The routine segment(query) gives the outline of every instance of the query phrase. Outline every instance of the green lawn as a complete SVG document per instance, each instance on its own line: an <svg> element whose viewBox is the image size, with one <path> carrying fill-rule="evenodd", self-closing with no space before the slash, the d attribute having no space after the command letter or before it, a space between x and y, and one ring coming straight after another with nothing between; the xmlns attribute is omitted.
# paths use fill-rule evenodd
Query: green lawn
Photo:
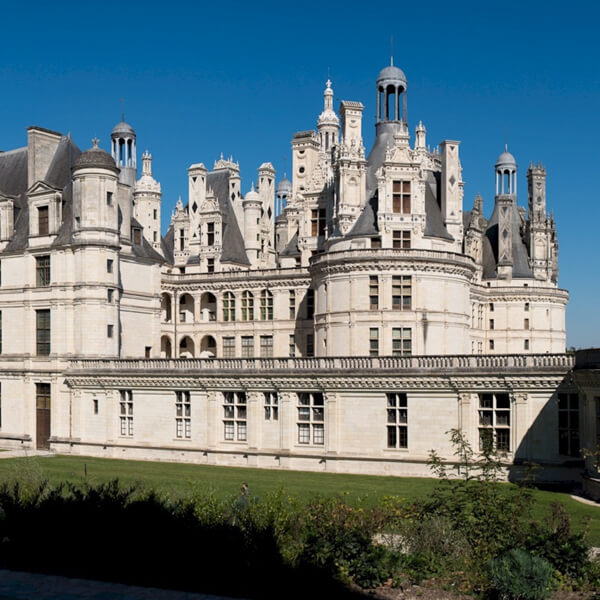
<svg viewBox="0 0 600 600"><path fill-rule="evenodd" d="M83 481L86 468L88 482L98 483L117 478L124 483L136 483L147 488L154 488L174 496L185 496L195 486L209 490L221 497L238 495L241 482L247 482L252 494L259 497L272 490L283 488L290 494L306 499L315 494L331 494L347 492L349 501L361 500L371 502L384 495L396 495L411 499L427 496L436 484L436 479L370 476L228 467L157 462L117 460L82 457L57 456L51 457L0 459L0 482L19 476L23 478L42 476L52 482L66 481ZM550 503L554 501L562 502L571 515L574 527L581 529L587 516L591 519L589 539L593 545L600 546L600 507L587 505L573 500L568 494L534 490L535 510L540 519L549 512Z"/></svg>

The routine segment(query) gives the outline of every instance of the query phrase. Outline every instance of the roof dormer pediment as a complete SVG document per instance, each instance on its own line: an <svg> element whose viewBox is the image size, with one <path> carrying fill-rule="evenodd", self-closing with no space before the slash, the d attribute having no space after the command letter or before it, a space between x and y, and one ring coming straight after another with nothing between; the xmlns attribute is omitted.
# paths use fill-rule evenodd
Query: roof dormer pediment
<svg viewBox="0 0 600 600"><path fill-rule="evenodd" d="M59 188L53 187L44 181L40 180L34 183L26 192L28 197L32 196L36 196L43 195L51 193L60 193L63 191Z"/></svg>

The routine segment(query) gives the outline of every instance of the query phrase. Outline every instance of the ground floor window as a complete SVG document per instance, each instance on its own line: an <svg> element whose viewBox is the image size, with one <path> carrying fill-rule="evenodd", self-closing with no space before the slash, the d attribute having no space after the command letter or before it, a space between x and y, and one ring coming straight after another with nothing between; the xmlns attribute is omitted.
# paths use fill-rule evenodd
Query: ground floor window
<svg viewBox="0 0 600 600"><path fill-rule="evenodd" d="M176 438L191 438L191 396L189 391L176 391L176 404L175 402L176 410Z"/></svg>
<svg viewBox="0 0 600 600"><path fill-rule="evenodd" d="M133 437L133 396L131 390L120 390L120 436Z"/></svg>
<svg viewBox="0 0 600 600"><path fill-rule="evenodd" d="M228 441L247 441L247 400L246 393L242 392L225 392L223 408L224 412L224 439Z"/></svg>
<svg viewBox="0 0 600 600"><path fill-rule="evenodd" d="M479 446L480 450L486 449L486 444L491 443L499 451L507 452L511 450L510 445L510 424L511 420L510 409L510 398L508 393L485 393L479 395Z"/></svg>
<svg viewBox="0 0 600 600"><path fill-rule="evenodd" d="M387 448L408 448L407 425L407 393L387 393Z"/></svg>
<svg viewBox="0 0 600 600"><path fill-rule="evenodd" d="M577 393L558 393L558 423L559 445L559 453L566 456L579 457L580 453L579 422L579 398Z"/></svg>
<svg viewBox="0 0 600 600"><path fill-rule="evenodd" d="M303 392L298 394L297 418L298 434L298 443L303 444L307 444L324 445L324 397L322 393L313 393Z"/></svg>
<svg viewBox="0 0 600 600"><path fill-rule="evenodd" d="M264 392L264 402L265 420L278 420L278 396L277 392Z"/></svg>

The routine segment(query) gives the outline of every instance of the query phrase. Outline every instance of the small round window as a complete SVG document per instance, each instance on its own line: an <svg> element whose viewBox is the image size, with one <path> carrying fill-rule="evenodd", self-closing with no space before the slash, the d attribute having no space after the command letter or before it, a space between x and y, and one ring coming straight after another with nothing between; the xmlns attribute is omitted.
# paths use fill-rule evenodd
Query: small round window
<svg viewBox="0 0 600 600"><path fill-rule="evenodd" d="M302 166L298 168L300 169L298 170L300 174L303 174L305 172L305 168L306 167Z"/></svg>

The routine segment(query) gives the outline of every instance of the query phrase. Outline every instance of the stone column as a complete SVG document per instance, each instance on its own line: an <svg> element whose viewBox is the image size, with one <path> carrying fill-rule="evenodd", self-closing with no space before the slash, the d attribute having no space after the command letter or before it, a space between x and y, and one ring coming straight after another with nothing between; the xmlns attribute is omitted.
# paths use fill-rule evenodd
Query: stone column
<svg viewBox="0 0 600 600"><path fill-rule="evenodd" d="M529 410L528 401L528 393L521 393L510 394L511 404L511 422L510 449L513 456L517 457L517 449L518 451L518 458L523 459L529 459L531 454L528 442L528 438L527 434L529 422L528 414Z"/></svg>
<svg viewBox="0 0 600 600"><path fill-rule="evenodd" d="M338 454L341 440L339 435L340 427L339 418L340 420L340 409L338 395L337 393L330 391L324 393L325 407L324 415L325 421L325 449L327 453L331 453Z"/></svg>
<svg viewBox="0 0 600 600"><path fill-rule="evenodd" d="M256 450L261 447L262 429L262 404L261 400L263 396L261 392L252 391L247 393L247 438L248 448L251 450Z"/></svg>
<svg viewBox="0 0 600 600"><path fill-rule="evenodd" d="M219 411L222 411L223 393L210 390L207 394L207 404L206 417L205 421L207 426L207 447L210 449L214 449L218 446L218 442L221 438L223 431L222 419L218 418L220 417ZM209 456L209 462L214 462L214 457L211 461Z"/></svg>
<svg viewBox="0 0 600 600"><path fill-rule="evenodd" d="M297 410L296 403L296 394L292 392L284 392L279 395L280 410L279 411L280 437L280 449L284 452L291 452L296 438L296 414Z"/></svg>

